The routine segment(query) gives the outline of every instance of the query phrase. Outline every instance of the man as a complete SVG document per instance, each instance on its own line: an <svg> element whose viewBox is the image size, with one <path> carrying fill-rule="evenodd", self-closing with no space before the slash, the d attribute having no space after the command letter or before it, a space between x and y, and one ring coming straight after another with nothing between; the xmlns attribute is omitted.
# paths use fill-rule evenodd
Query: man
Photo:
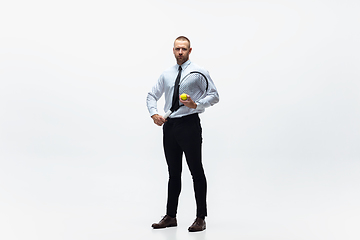
<svg viewBox="0 0 360 240"><path fill-rule="evenodd" d="M207 214L206 198L207 184L201 157L202 131L200 121L198 114L204 112L205 108L213 105L219 101L219 98L217 90L207 71L194 64L189 60L189 56L192 51L189 39L183 36L179 36L174 42L173 52L178 64L163 72L156 84L147 95L147 106L152 119L156 125L163 126L163 146L169 174L167 204L165 217L158 223L151 225L155 229L177 226L176 214L177 214L178 201L181 189L182 154L185 154L187 164L192 175L197 209L195 222L187 229L192 232L206 230L206 225L205 218ZM179 97L178 88L178 84L175 80L193 71L201 71L207 78L209 84L207 94L204 98L194 102L188 94L187 100L183 100ZM157 102L165 92L165 103L164 110L174 109L175 111L165 121L164 117L158 114ZM179 105L179 101L185 105L177 111Z"/></svg>

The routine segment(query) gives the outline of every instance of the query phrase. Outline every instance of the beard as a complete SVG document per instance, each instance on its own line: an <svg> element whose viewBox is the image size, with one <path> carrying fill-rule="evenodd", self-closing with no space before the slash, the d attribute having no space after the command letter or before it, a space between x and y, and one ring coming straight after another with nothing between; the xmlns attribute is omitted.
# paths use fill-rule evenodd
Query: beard
<svg viewBox="0 0 360 240"><path fill-rule="evenodd" d="M176 58L178 65L181 65L186 62L189 58L190 57L186 56L182 55L183 56L176 56Z"/></svg>

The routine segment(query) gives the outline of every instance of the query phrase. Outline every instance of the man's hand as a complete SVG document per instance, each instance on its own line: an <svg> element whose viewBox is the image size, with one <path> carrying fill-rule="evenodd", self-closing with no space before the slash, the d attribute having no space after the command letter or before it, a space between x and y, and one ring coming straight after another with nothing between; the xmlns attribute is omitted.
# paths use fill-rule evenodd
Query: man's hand
<svg viewBox="0 0 360 240"><path fill-rule="evenodd" d="M179 94L179 99L181 103L182 103L186 106L190 108L196 109L197 105L191 98L188 94L187 97L187 99L186 100L182 100Z"/></svg>
<svg viewBox="0 0 360 240"><path fill-rule="evenodd" d="M156 125L161 126L164 124L166 120L160 115L159 114L155 114L151 116L151 117Z"/></svg>

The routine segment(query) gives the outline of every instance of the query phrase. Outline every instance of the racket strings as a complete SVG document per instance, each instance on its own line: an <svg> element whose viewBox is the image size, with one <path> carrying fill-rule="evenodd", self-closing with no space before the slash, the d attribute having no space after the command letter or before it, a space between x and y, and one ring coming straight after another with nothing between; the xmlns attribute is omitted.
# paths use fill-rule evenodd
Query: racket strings
<svg viewBox="0 0 360 240"><path fill-rule="evenodd" d="M207 82L207 81L202 74L196 73L191 73L183 79L184 80L180 83L179 90L179 94L185 93L187 94L195 101L201 98L206 92L208 83Z"/></svg>

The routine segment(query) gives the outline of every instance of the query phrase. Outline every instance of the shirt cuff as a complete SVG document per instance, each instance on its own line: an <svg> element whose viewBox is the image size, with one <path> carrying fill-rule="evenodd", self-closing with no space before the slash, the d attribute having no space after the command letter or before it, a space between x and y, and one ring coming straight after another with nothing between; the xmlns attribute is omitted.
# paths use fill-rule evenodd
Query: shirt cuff
<svg viewBox="0 0 360 240"><path fill-rule="evenodd" d="M205 109L205 105L197 102L195 102L197 105L196 110L201 110L201 111Z"/></svg>
<svg viewBox="0 0 360 240"><path fill-rule="evenodd" d="M152 116L159 113L158 112L156 109L152 109L149 111L150 115L151 116Z"/></svg>

